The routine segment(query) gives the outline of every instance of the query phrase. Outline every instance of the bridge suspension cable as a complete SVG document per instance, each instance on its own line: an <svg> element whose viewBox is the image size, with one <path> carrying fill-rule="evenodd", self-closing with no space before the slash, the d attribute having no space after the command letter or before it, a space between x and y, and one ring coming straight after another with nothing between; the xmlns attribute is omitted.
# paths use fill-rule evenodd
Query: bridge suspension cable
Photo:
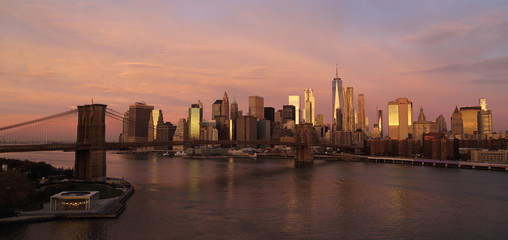
<svg viewBox="0 0 508 240"><path fill-rule="evenodd" d="M107 107L106 110L107 111L114 113L121 116L122 115L124 114L111 108Z"/></svg>
<svg viewBox="0 0 508 240"><path fill-rule="evenodd" d="M123 138L128 135L129 129L131 129L133 125L137 125L138 123L129 117L125 115L125 114L110 108L106 108L106 114L107 122L109 122L107 129L107 137L109 142L113 140L118 141L122 141ZM147 121L146 124L148 128L149 133L155 131L155 126L150 122L152 121ZM113 124L112 120L117 123L117 124ZM119 123L122 125L116 125Z"/></svg>
<svg viewBox="0 0 508 240"><path fill-rule="evenodd" d="M32 143L37 143L72 142L76 137L77 109L73 109L71 110L24 122L0 128L0 144L6 144L21 143L25 144Z"/></svg>
<svg viewBox="0 0 508 240"><path fill-rule="evenodd" d="M123 113L122 113L110 108L106 108L106 115L112 119L126 123L130 124L130 123L134 124L136 122L131 121L129 118L125 118ZM149 130L153 131L154 130L154 126L152 124L148 124L147 122Z"/></svg>
<svg viewBox="0 0 508 240"><path fill-rule="evenodd" d="M61 117L72 114L77 112L77 109L73 109L68 111L56 114L41 118L25 122L8 126L0 128L0 131L3 131L15 128L24 126L41 122L49 120L56 118Z"/></svg>

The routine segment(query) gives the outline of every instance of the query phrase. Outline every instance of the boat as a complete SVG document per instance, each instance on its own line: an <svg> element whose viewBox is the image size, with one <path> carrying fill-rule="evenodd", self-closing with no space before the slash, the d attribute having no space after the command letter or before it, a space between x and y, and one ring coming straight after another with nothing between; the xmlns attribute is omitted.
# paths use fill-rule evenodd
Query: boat
<svg viewBox="0 0 508 240"><path fill-rule="evenodd" d="M187 156L188 155L184 152L182 151L178 151L173 155L179 157Z"/></svg>
<svg viewBox="0 0 508 240"><path fill-rule="evenodd" d="M230 156L237 157L246 157L255 158L257 157L257 153L255 152L249 152L241 150L229 150L228 153Z"/></svg>

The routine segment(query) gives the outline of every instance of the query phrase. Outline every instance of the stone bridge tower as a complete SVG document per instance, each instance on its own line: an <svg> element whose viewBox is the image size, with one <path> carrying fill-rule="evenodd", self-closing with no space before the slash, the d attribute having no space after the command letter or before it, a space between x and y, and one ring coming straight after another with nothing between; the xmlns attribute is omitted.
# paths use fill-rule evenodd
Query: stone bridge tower
<svg viewBox="0 0 508 240"><path fill-rule="evenodd" d="M105 132L105 113L107 105L99 104L93 104L91 105L78 106L78 119L76 148L74 174L75 178L87 181L98 182L106 182L106 155Z"/></svg>
<svg viewBox="0 0 508 240"><path fill-rule="evenodd" d="M297 145L295 153L295 166L299 167L303 166L312 165L313 163L313 146L317 141L316 132L312 124L299 124L295 126L295 142L304 144L302 145Z"/></svg>

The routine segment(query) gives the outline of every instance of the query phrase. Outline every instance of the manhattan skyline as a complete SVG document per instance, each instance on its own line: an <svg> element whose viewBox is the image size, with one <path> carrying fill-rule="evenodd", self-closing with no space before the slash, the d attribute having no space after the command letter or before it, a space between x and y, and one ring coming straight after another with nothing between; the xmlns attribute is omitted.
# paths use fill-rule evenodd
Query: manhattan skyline
<svg viewBox="0 0 508 240"><path fill-rule="evenodd" d="M326 122L331 123L331 86L337 62L344 87L354 87L355 106L359 93L365 94L365 110L371 129L376 115L376 107L386 113L387 103L393 99L406 97L412 101L415 109L424 108L427 119L434 120L442 113L450 128L450 118L455 106L477 106L479 98L486 98L493 115L494 131L508 130L508 101L504 93L508 83L508 44L508 3L501 1L427 1L420 3L334 1L300 2L192 2L182 1L121 4L97 1L75 2L6 1L0 4L1 27L0 46L1 126L23 122L90 102L104 103L117 110L125 110L132 102L143 101L164 111L165 120L176 124L180 118L185 118L190 105L200 100L205 104L204 116L211 116L211 104L227 92L231 101L236 100L241 111L248 112L248 96L262 96L266 106L281 109L291 95L303 95L303 89L313 89L316 102L316 114L324 114Z"/></svg>

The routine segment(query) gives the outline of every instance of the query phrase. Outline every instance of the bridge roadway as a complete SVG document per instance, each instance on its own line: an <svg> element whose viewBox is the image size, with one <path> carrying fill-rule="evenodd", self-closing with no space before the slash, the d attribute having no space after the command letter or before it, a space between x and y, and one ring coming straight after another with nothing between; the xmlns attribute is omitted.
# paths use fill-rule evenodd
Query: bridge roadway
<svg viewBox="0 0 508 240"><path fill-rule="evenodd" d="M144 142L140 143L130 142L106 142L102 150L112 150L147 147L168 146L173 146L182 145L186 146L209 145L275 145L298 146L306 146L306 143L294 142L268 141L215 141L196 140L192 141L181 141L159 142ZM86 144L68 143L51 143L49 144L16 144L0 145L0 153L5 152L17 152L40 151L65 151L86 150L90 150L90 145ZM321 145L313 145L316 146L323 146Z"/></svg>
<svg viewBox="0 0 508 240"><path fill-rule="evenodd" d="M181 141L159 142L142 142L138 143L132 142L106 142L103 150L113 150L148 147L167 146L175 146L182 145L187 146L210 145L221 145L225 146L232 145L275 145L298 146L306 146L307 143L298 142L266 141L216 141L194 140L192 141ZM0 145L0 153L11 152L45 151L65 151L88 150L90 149L90 145L73 143L51 143L49 144L12 144ZM355 149L347 146L339 146L327 143L320 143L318 144L312 144L312 146L341 148L344 149Z"/></svg>

